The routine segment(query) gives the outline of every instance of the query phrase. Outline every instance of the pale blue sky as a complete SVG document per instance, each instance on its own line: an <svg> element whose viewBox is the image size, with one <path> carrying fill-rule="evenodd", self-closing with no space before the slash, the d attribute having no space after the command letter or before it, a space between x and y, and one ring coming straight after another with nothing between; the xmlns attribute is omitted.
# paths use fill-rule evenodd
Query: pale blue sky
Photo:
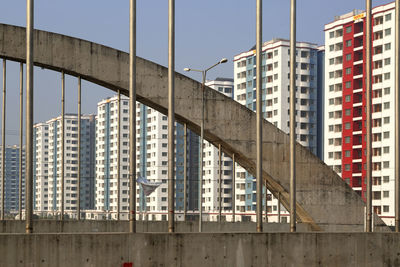
<svg viewBox="0 0 400 267"><path fill-rule="evenodd" d="M247 50L255 44L255 0L176 0L176 71L181 72L184 67L205 68L213 64L223 57L228 58L229 62L214 69L207 74L210 79L220 76L233 78L233 56ZM110 46L128 52L129 36L129 0L120 1L90 0L70 0L66 1L48 0L35 1L35 28L65 34ZM137 55L166 66L168 62L168 0L137 0ZM356 0L297 0L297 40L324 44L324 24L331 22L335 15L340 15L355 9L364 9L366 1ZM35 69L35 122L44 121L60 114L61 74L46 70ZM290 1L264 1L263 16L263 40L267 41L275 37L289 38L289 9ZM18 65L8 61L7 78L7 144L18 143L18 93ZM26 26L26 0L1 0L0 23L12 24L20 26ZM83 81L83 113L96 113L96 102L106 97L113 95L111 91ZM75 78L69 76L66 81L66 112L76 112L77 108L76 94L77 82ZM373 6L393 2L385 0L374 0ZM200 80L199 73L189 73L192 78Z"/></svg>

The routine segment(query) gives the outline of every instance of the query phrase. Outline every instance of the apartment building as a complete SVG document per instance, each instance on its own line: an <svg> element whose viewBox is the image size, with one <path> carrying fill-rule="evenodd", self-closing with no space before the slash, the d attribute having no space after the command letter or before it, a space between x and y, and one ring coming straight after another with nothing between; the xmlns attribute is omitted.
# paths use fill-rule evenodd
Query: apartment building
<svg viewBox="0 0 400 267"><path fill-rule="evenodd" d="M365 167L366 161L366 133L365 60L366 56L365 45L365 12L356 10L349 13L335 17L334 21L325 25L325 119L325 127L324 160L330 166L358 193L365 199L366 183L365 179L366 173ZM395 123L395 72L394 60L395 56L395 3L391 3L372 8L373 34L372 49L372 151L372 174L373 178L372 197L373 210L389 225L394 225L394 193Z"/></svg>
<svg viewBox="0 0 400 267"><path fill-rule="evenodd" d="M136 143L137 177L141 176L152 182L158 182L162 184L152 194L146 197L142 189L138 184L136 191L138 216L150 220L167 220L168 194L168 121L166 116L155 110L137 102L136 107L136 131ZM96 133L96 211L103 214L108 218L116 218L118 192L117 177L118 100L115 96L98 103L98 109ZM129 101L124 96L121 100L121 146L120 150L121 166L120 194L121 219L127 219L129 206ZM196 210L198 206L198 159L199 147L198 137L188 129L187 137L188 143L187 151L188 167L188 210ZM175 144L176 162L175 172L176 176L175 193L177 213L181 213L184 208L184 174L183 167L184 147L183 142L184 134L183 125L176 124L176 140ZM177 220L183 215L177 214Z"/></svg>
<svg viewBox="0 0 400 267"><path fill-rule="evenodd" d="M284 39L274 39L263 44L262 49L262 108L264 118L285 132L289 133L289 110L290 54L289 41ZM317 82L318 56L319 50L316 44L304 42L297 42L296 49L296 141L317 155L317 140L321 134L317 129L317 99L319 90ZM234 57L234 82L235 86L234 99L254 111L256 110L256 65L255 58L256 52L255 47ZM256 199L256 185L254 177L241 168L237 168L237 193L236 209L240 213L249 215L251 220L255 221ZM268 217L269 221L277 221L278 199L268 192L267 199ZM287 222L287 211L281 206L282 215L281 220Z"/></svg>
<svg viewBox="0 0 400 267"><path fill-rule="evenodd" d="M39 123L34 125L34 206L35 213L44 216L53 216L58 215L61 208L61 173L62 160L61 156L62 136L61 115L44 123ZM78 122L76 114L65 114L64 155L64 210L67 215L72 218L76 218L77 203L78 165ZM81 115L81 170L80 174L81 178L81 210L94 209L94 188L95 174L94 169L95 164L94 160L95 144L95 115Z"/></svg>
<svg viewBox="0 0 400 267"><path fill-rule="evenodd" d="M4 197L4 208L5 214L11 216L17 214L19 207L19 186L21 181L22 189L22 208L24 208L25 198L25 149L22 150L22 180L20 179L19 170L20 147L16 145L6 146L5 149L5 159L4 157L5 164ZM2 158L2 151L0 145L0 158ZM2 169L1 162L0 160L0 173L2 173ZM1 190L1 184L0 187Z"/></svg>

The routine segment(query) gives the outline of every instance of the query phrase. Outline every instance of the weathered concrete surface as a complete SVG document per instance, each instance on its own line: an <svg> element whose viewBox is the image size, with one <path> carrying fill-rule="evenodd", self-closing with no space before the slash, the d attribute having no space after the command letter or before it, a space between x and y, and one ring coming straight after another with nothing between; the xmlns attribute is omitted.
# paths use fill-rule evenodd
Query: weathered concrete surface
<svg viewBox="0 0 400 267"><path fill-rule="evenodd" d="M298 144L296 145L297 203L298 220L312 224L315 230L340 230L340 225L349 226L362 225L364 216L364 204L361 198L333 171L307 149ZM74 75L113 90L120 90L123 94L128 95L128 53L72 37L36 30L34 36L34 65ZM216 145L220 143L224 151L229 154L235 153L236 161L251 173L255 174L256 158L256 116L252 111L214 90L207 88L205 95L206 112L205 131L205 139ZM263 126L263 177L274 195L280 192L283 204L288 208L289 198L289 136L265 120ZM137 100L167 115L168 100L167 93L167 68L141 58L137 58ZM188 127L199 134L201 117L201 92L199 83L178 73L175 75L176 117L178 121L187 123ZM0 24L0 57L18 61L25 61L25 28ZM376 215L375 222L384 224Z"/></svg>
<svg viewBox="0 0 400 267"><path fill-rule="evenodd" d="M133 266L238 266L246 267L251 266L325 266L371 266L375 267L386 266L400 266L400 235L395 233L299 233L295 234L287 233L252 234L246 233L228 234L213 234L209 233L199 234L129 234L123 233L105 234L82 233L78 234L0 234L0 266L38 266L42 267L99 266L121 266L125 263L133 263Z"/></svg>
<svg viewBox="0 0 400 267"><path fill-rule="evenodd" d="M74 221L38 220L34 220L33 224L35 233L54 233L95 232L129 232L129 222L125 221L97 221L93 220L79 221ZM203 222L203 232L211 232L215 233L230 232L256 232L256 224L253 222L236 222L238 223L224 222L220 223L216 222ZM168 231L168 221L137 221L137 232L156 232L160 233ZM25 221L18 221L7 220L5 221L0 221L0 233L25 233ZM193 233L198 232L198 222L194 221L189 221L185 222L181 221L175 221L175 231L178 233ZM281 223L264 223L263 228L265 232L289 232L290 229L289 224ZM311 225L299 223L298 226L298 232L307 232L311 231ZM359 231L363 229L348 229L348 231Z"/></svg>

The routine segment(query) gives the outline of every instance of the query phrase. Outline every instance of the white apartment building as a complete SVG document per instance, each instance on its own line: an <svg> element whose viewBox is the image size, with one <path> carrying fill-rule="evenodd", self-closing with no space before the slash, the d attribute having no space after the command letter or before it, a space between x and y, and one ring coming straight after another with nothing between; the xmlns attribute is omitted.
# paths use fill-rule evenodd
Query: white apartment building
<svg viewBox="0 0 400 267"><path fill-rule="evenodd" d="M203 197L203 208L204 212L203 219L211 221L217 221L219 213L219 152L218 148L206 141L205 140L204 150L203 167L204 165L203 178L204 183L203 190L204 190ZM231 220L232 215L232 192L233 194L232 186L233 176L232 159L228 156L222 153L222 163L221 167L222 173L222 199L221 203L222 207L222 214L228 221ZM217 78L214 80L210 80L206 82L206 86L218 91L231 98L233 97L233 79L223 78Z"/></svg>
<svg viewBox="0 0 400 267"><path fill-rule="evenodd" d="M289 133L289 110L290 56L289 41L282 39L274 39L263 44L262 51L262 95L263 101L262 106L264 118L285 132ZM318 93L317 82L318 47L314 44L305 42L297 42L296 51L296 138L299 143L308 148L315 154L317 153L317 139L318 135L317 128L317 97ZM254 48L234 57L234 82L235 86L234 99L255 112L256 106L256 71L255 52ZM238 182L236 192L237 196L236 207L238 213L251 216L251 220L255 220L256 200L256 185L254 177L250 175L241 168L237 168ZM268 192L268 220L272 222L277 220L278 200ZM282 223L288 220L286 210L281 206Z"/></svg>
<svg viewBox="0 0 400 267"><path fill-rule="evenodd" d="M137 102L136 107L137 120L136 133L137 177L141 176L146 178L151 182L158 182L162 184L150 196L145 197L140 186L137 186L137 202L138 218L146 216L147 220L166 220L168 203L167 195L168 167L168 121L166 116L151 108ZM118 100L117 96L98 102L98 110L96 132L96 212L103 214L108 218L116 219L117 203L117 144ZM121 98L121 145L120 152L121 164L120 213L121 219L127 219L129 206L129 102L127 98ZM182 125L177 124L176 129L177 138L176 143L176 211L183 211L183 129ZM192 146L198 144L198 138L188 130L188 196L197 194L197 189L194 183L198 184L196 157L198 160L198 148ZM197 207L196 199L188 197L188 209L191 210Z"/></svg>
<svg viewBox="0 0 400 267"><path fill-rule="evenodd" d="M366 185L365 181L366 145L365 137L366 131L365 121L366 117L365 82L365 15L363 11L355 10L355 11L336 17L334 21L325 25L325 119L325 126L324 161L330 166L358 193L365 199ZM373 92L372 99L372 173L373 179L372 198L373 209L388 225L394 225L394 197L395 119L395 67L394 63L395 53L395 5L393 1L392 3L372 8L373 29L372 54L372 88Z"/></svg>
<svg viewBox="0 0 400 267"><path fill-rule="evenodd" d="M34 156L34 179L35 213L44 216L53 215L58 215L61 208L61 147L62 134L61 121L61 116L50 120L45 123L34 124ZM64 210L67 215L72 218L76 218L77 202L78 162L78 124L77 115L73 114L65 114L65 127L64 142L65 146L64 157ZM81 115L81 122L81 210L93 209L94 205L94 177L95 119L94 115Z"/></svg>

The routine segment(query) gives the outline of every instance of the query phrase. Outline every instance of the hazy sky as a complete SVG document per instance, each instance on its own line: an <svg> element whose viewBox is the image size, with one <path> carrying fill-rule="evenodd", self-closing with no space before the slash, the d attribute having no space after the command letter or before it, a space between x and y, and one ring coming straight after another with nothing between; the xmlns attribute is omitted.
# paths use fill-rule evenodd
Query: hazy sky
<svg viewBox="0 0 400 267"><path fill-rule="evenodd" d="M238 54L251 48L255 43L255 23L256 1L242 0L176 0L176 71L181 72L186 67L202 69L213 64L223 57L228 58L229 62L217 67L208 73L207 78L226 77L233 78L233 57ZM70 0L66 1L48 0L35 1L35 28L65 34L110 46L128 52L129 38L129 0L120 1L90 0ZM168 66L168 0L137 0L137 55L165 66ZM324 25L332 21L335 15L340 15L356 9L364 9L366 1L354 0L297 0L297 40L324 44ZM45 121L61 113L61 74L49 70L35 69L35 111L34 122ZM263 40L266 41L276 37L289 38L289 14L290 0L263 1ZM19 107L19 65L12 62L7 62L7 144L17 143L19 127L18 117ZM1 0L0 23L26 26L26 0ZM96 102L114 94L106 89L87 82L82 82L83 113L96 113ZM73 77L66 77L66 113L77 113L77 80ZM385 0L374 0L373 6L393 2ZM200 73L188 73L192 78L200 80Z"/></svg>

